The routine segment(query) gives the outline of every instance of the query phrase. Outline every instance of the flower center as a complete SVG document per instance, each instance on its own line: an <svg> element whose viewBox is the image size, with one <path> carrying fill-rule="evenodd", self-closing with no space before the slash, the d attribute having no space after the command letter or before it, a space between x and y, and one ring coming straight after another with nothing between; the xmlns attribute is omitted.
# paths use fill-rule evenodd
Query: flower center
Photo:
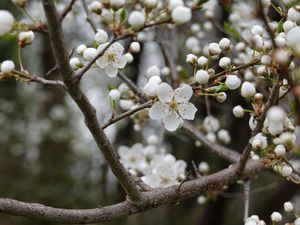
<svg viewBox="0 0 300 225"><path fill-rule="evenodd" d="M113 53L107 53L106 57L107 55L107 60L110 61L114 61L116 55Z"/></svg>
<svg viewBox="0 0 300 225"><path fill-rule="evenodd" d="M169 104L169 108L173 110L177 110L178 105L176 101L174 100L172 100Z"/></svg>

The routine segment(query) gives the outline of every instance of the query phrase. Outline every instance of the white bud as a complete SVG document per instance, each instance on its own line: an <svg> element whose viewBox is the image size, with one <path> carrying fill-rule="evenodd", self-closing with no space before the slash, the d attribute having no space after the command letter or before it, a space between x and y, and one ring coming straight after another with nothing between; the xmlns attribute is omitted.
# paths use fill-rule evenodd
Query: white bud
<svg viewBox="0 0 300 225"><path fill-rule="evenodd" d="M210 76L209 75L207 71L200 69L202 70L198 70L196 73L196 77L195 75L196 81L200 84L206 84L208 81Z"/></svg>
<svg viewBox="0 0 300 225"><path fill-rule="evenodd" d="M239 88L241 84L241 80L235 75L228 75L226 79L225 84L230 90L233 90Z"/></svg>
<svg viewBox="0 0 300 225"><path fill-rule="evenodd" d="M250 40L253 47L257 50L262 50L263 48L263 39L260 35L256 34L257 35L252 36Z"/></svg>
<svg viewBox="0 0 300 225"><path fill-rule="evenodd" d="M290 20L294 22L300 22L300 15L299 8L297 9L293 7L291 7L288 11L287 16L287 20Z"/></svg>
<svg viewBox="0 0 300 225"><path fill-rule="evenodd" d="M3 61L1 65L1 72L6 73L4 74L8 74L10 73L15 69L15 65L13 61L9 60L5 60L7 61Z"/></svg>
<svg viewBox="0 0 300 225"><path fill-rule="evenodd" d="M139 42L132 42L130 45L130 51L134 53L136 53L140 52L140 47L141 49Z"/></svg>
<svg viewBox="0 0 300 225"><path fill-rule="evenodd" d="M120 8L125 4L125 0L108 0L110 1L110 5L115 9L119 9Z"/></svg>
<svg viewBox="0 0 300 225"><path fill-rule="evenodd" d="M200 162L198 168L199 172L201 173L205 173L209 172L209 168L210 170L208 163L206 162Z"/></svg>
<svg viewBox="0 0 300 225"><path fill-rule="evenodd" d="M269 133L273 135L274 136L279 134L283 132L283 124L284 123L280 122L269 121L268 128Z"/></svg>
<svg viewBox="0 0 300 225"><path fill-rule="evenodd" d="M100 43L101 44L105 43L108 39L108 35L107 32L101 29L98 29L96 35L95 33L95 38L94 38L96 42Z"/></svg>
<svg viewBox="0 0 300 225"><path fill-rule="evenodd" d="M131 63L134 59L131 53L126 53L125 56L127 60L127 63Z"/></svg>
<svg viewBox="0 0 300 225"><path fill-rule="evenodd" d="M82 44L78 46L76 50L77 53L81 55L83 54L84 50L88 49L87 48L87 46L83 44Z"/></svg>
<svg viewBox="0 0 300 225"><path fill-rule="evenodd" d="M88 48L84 50L83 53L83 58L88 61L89 61L93 60L96 56L97 54L97 50L94 48Z"/></svg>
<svg viewBox="0 0 300 225"><path fill-rule="evenodd" d="M274 56L273 58L275 62L281 65L286 65L290 62L289 57L290 59L290 54L288 50L284 49L279 49L275 51Z"/></svg>
<svg viewBox="0 0 300 225"><path fill-rule="evenodd" d="M221 52L221 47L220 49L219 44L215 43L210 43L208 47L209 53L212 55L219 55Z"/></svg>
<svg viewBox="0 0 300 225"><path fill-rule="evenodd" d="M271 215L271 220L274 222L280 222L282 219L282 215L278 212L273 212Z"/></svg>
<svg viewBox="0 0 300 225"><path fill-rule="evenodd" d="M147 139L147 143L150 145L158 145L160 142L159 137L155 134L151 134Z"/></svg>
<svg viewBox="0 0 300 225"><path fill-rule="evenodd" d="M148 8L152 8L156 7L156 6L158 2L157 0L145 0L144 3L144 5Z"/></svg>
<svg viewBox="0 0 300 225"><path fill-rule="evenodd" d="M131 109L134 104L131 100L127 100L121 99L119 102L119 104L122 110L127 111Z"/></svg>
<svg viewBox="0 0 300 225"><path fill-rule="evenodd" d="M281 107L277 106L273 106L270 108L269 109L267 113L267 116L268 120L276 123L282 123L284 119L285 115L285 113L283 109Z"/></svg>
<svg viewBox="0 0 300 225"><path fill-rule="evenodd" d="M244 42L238 42L235 47L236 50L239 51L244 51L246 47Z"/></svg>
<svg viewBox="0 0 300 225"><path fill-rule="evenodd" d="M182 0L170 0L169 3L168 7L169 11L173 11L171 10L175 9L175 7L181 6L185 5L184 4Z"/></svg>
<svg viewBox="0 0 300 225"><path fill-rule="evenodd" d="M81 63L79 58L75 57L74 57L70 59L69 63L72 69L75 70L81 67L82 64Z"/></svg>
<svg viewBox="0 0 300 225"><path fill-rule="evenodd" d="M197 203L201 205L205 204L207 200L205 196L199 196L197 199ZM299 222L299 224L300 224L300 223Z"/></svg>
<svg viewBox="0 0 300 225"><path fill-rule="evenodd" d="M218 131L217 136L219 140L226 144L230 143L231 139L230 135L228 131L224 129L222 129Z"/></svg>
<svg viewBox="0 0 300 225"><path fill-rule="evenodd" d="M215 143L216 141L216 135L215 134L210 132L211 133L207 133L206 136L206 138L211 142Z"/></svg>
<svg viewBox="0 0 300 225"><path fill-rule="evenodd" d="M226 57L222 57L219 61L219 66L223 68L224 69L226 69L230 67L231 63L231 62L230 58Z"/></svg>
<svg viewBox="0 0 300 225"><path fill-rule="evenodd" d="M274 150L275 154L277 157L281 157L285 155L286 154L286 150L284 146L285 145L280 144L276 146Z"/></svg>
<svg viewBox="0 0 300 225"><path fill-rule="evenodd" d="M197 60L199 66L205 66L206 65L208 61L206 57L202 56L198 58L198 62Z"/></svg>
<svg viewBox="0 0 300 225"><path fill-rule="evenodd" d="M284 204L284 208L285 212L292 212L294 209L294 207L292 203L290 202L285 202Z"/></svg>
<svg viewBox="0 0 300 225"><path fill-rule="evenodd" d="M118 88L118 90L122 93L124 93L128 91L129 89L129 88L126 83L121 83Z"/></svg>
<svg viewBox="0 0 300 225"><path fill-rule="evenodd" d="M297 25L293 22L289 20L288 20L284 22L283 25L283 29L285 33L286 33L296 26Z"/></svg>
<svg viewBox="0 0 300 225"><path fill-rule="evenodd" d="M243 106L237 105L239 106L235 106L233 109L233 113L236 118L242 118L244 116L245 112L243 108L241 107Z"/></svg>
<svg viewBox="0 0 300 225"><path fill-rule="evenodd" d="M187 7L181 6L176 6L172 11L171 16L175 24L181 24L186 23L190 21L192 17L191 9Z"/></svg>
<svg viewBox="0 0 300 225"><path fill-rule="evenodd" d="M258 25L254 25L251 30L252 31L250 31L253 36L255 35L259 35L262 36L264 32L264 28L262 26Z"/></svg>
<svg viewBox="0 0 300 225"><path fill-rule="evenodd" d="M200 44L198 39L196 37L192 36L190 37L188 37L185 42L185 47L190 50L192 51L195 46L199 46L199 44Z"/></svg>
<svg viewBox="0 0 300 225"><path fill-rule="evenodd" d="M247 81L246 81L244 82L243 83L241 89L241 94L244 98L248 98L254 96L256 92L255 86L251 83Z"/></svg>
<svg viewBox="0 0 300 225"><path fill-rule="evenodd" d="M103 7L102 3L101 3L98 1L93 1L91 4L90 3L88 8L93 12L97 13L101 13L102 7Z"/></svg>
<svg viewBox="0 0 300 225"><path fill-rule="evenodd" d="M160 84L162 81L160 77L158 76L153 76L149 78L148 82L152 82L158 84Z"/></svg>
<svg viewBox="0 0 300 225"><path fill-rule="evenodd" d="M252 131L254 130L257 124L257 122L254 118L254 116L251 116L249 120L249 126Z"/></svg>
<svg viewBox="0 0 300 225"><path fill-rule="evenodd" d="M186 63L193 66L197 66L197 56L193 54L188 54L186 57Z"/></svg>
<svg viewBox="0 0 300 225"><path fill-rule="evenodd" d="M170 68L166 66L161 69L161 73L163 76L167 76L170 75Z"/></svg>
<svg viewBox="0 0 300 225"><path fill-rule="evenodd" d="M156 66L151 66L147 69L146 73L146 77L149 78L153 76L160 76L160 69Z"/></svg>
<svg viewBox="0 0 300 225"><path fill-rule="evenodd" d="M270 65L272 61L272 60L271 56L267 55L263 55L261 58L261 63L266 65Z"/></svg>
<svg viewBox="0 0 300 225"><path fill-rule="evenodd" d="M34 33L31 31L25 31L27 32L23 32L19 33L18 37L19 43L20 46L23 47L26 45L28 45L32 43L34 39Z"/></svg>
<svg viewBox="0 0 300 225"><path fill-rule="evenodd" d="M128 22L133 28L139 28L143 26L144 26L145 22L146 18L145 20L145 15L139 11L134 11L129 15Z"/></svg>
<svg viewBox="0 0 300 225"><path fill-rule="evenodd" d="M254 139L251 144L252 144L253 149L258 150L264 149L262 147L262 141L258 139Z"/></svg>
<svg viewBox="0 0 300 225"><path fill-rule="evenodd" d="M294 225L300 225L300 218L298 218L294 221Z"/></svg>
<svg viewBox="0 0 300 225"><path fill-rule="evenodd" d="M152 97L156 96L157 94L157 90L159 86L160 85L154 82L147 82L147 83L144 88L143 91L147 96Z"/></svg>
<svg viewBox="0 0 300 225"><path fill-rule="evenodd" d="M229 50L231 45L231 41L227 38L222 38L219 43L219 47L223 50Z"/></svg>
<svg viewBox="0 0 300 225"><path fill-rule="evenodd" d="M286 39L288 44L298 53L296 54L300 54L300 44L299 40L300 32L300 26L299 26L292 28L287 34L287 35Z"/></svg>
<svg viewBox="0 0 300 225"><path fill-rule="evenodd" d="M109 97L113 99L113 100L117 100L116 101L120 99L121 95L120 91L117 89L113 89L109 91Z"/></svg>
<svg viewBox="0 0 300 225"><path fill-rule="evenodd" d="M290 176L291 175L293 171L291 167L287 165L283 165L285 166L282 166L280 170L280 174L284 177Z"/></svg>
<svg viewBox="0 0 300 225"><path fill-rule="evenodd" d="M227 96L225 92L220 92L218 93L217 94L216 98L219 103L223 103L225 100L226 102Z"/></svg>
<svg viewBox="0 0 300 225"><path fill-rule="evenodd" d="M14 22L14 18L12 14L9 11L5 10L0 10L0 36L5 34L11 31L13 27Z"/></svg>

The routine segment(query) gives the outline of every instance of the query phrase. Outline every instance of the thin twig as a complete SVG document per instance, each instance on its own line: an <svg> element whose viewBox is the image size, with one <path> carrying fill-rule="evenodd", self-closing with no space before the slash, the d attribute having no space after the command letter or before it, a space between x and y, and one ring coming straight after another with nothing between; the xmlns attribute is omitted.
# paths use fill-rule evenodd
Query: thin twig
<svg viewBox="0 0 300 225"><path fill-rule="evenodd" d="M152 101L149 101L139 106L135 107L135 108L124 113L112 119L111 119L106 123L102 126L102 129L104 129L117 122L120 121L120 120L130 116L137 112L142 110L146 108L148 108L152 105Z"/></svg>
<svg viewBox="0 0 300 225"><path fill-rule="evenodd" d="M246 221L249 216L249 212L250 198L250 180L248 180L244 182L244 223L246 223Z"/></svg>
<svg viewBox="0 0 300 225"><path fill-rule="evenodd" d="M87 21L90 25L94 32L95 33L97 32L97 28L96 24L92 18L91 17L90 12L88 8L86 0L81 0L82 2L83 8L86 14L86 19Z"/></svg>
<svg viewBox="0 0 300 225"><path fill-rule="evenodd" d="M71 0L69 4L67 5L66 6L63 10L60 16L60 21L61 23L64 19L72 9L73 6L76 1L77 0Z"/></svg>

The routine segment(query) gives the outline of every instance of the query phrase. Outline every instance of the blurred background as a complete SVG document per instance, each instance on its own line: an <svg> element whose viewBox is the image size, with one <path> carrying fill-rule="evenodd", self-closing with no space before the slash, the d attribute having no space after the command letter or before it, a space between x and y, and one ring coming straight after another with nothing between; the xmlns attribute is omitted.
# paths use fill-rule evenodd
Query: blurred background
<svg viewBox="0 0 300 225"><path fill-rule="evenodd" d="M54 207L67 208L92 208L124 201L124 192L112 175L84 124L81 114L68 96L60 88L17 82L13 80L0 80L0 197L6 197L28 202L36 202ZM242 224L243 212L243 185L236 184L221 192L202 193L208 198L205 204L198 204L196 197L175 205L165 206L136 215L106 223L106 224L171 225L235 225ZM143 142L152 132L165 138L163 145L179 159L185 160L190 170L192 160L197 164L202 161L209 162L211 173L226 167L227 163L200 147L195 146L194 140L181 131L174 134L164 132L160 126L150 125L141 132L135 132L132 120L126 120L105 130L116 148L120 145L132 145L137 142ZM290 199L300 211L299 187L283 180L270 173L265 173L251 182L250 215L257 214L262 219L269 220L269 215L274 211L282 211L284 202ZM220 119L222 128L229 130L232 141L228 146L238 151L242 150L250 135L250 130L245 128L249 118L234 119L231 112L232 106L239 104L247 106L248 103L233 92L225 104L221 105L212 100L212 115ZM108 84L118 85L121 81L110 79L93 69L83 80L83 88L97 109L99 118L102 123L108 120L111 114L108 99ZM35 42L23 50L24 68L39 76L44 76L55 65L49 40L45 35L36 34ZM93 33L90 27L85 24L84 16L80 10L80 0L73 10L73 14L67 17L64 23L64 28L69 50L81 43L92 43ZM148 66L155 65L164 66L162 54L158 45L150 41L142 45L142 50L125 72L133 80L143 84L143 74ZM17 44L16 37L11 35L0 38L0 62L10 59L17 63ZM0 214L0 225L50 225L59 224L39 220ZM161 39L168 40L172 43L183 42L177 32L190 32L183 27L171 31L166 28L154 31L161 34ZM22 18L24 14L8 0L0 0L0 9L8 9L18 18ZM30 13L43 21L41 1L29 1ZM218 20L224 22L228 20L226 8L230 7L231 1L220 1ZM213 39L218 40L225 35L218 28L208 32L211 37L201 40L202 47ZM207 114L203 100L196 100L198 110L197 117L202 120ZM59 75L54 72L47 79L60 79ZM174 53L174 47L167 46L169 51ZM58 2L58 8L62 9L64 4ZM201 25L201 16L197 22ZM175 54L182 56L182 52Z"/></svg>

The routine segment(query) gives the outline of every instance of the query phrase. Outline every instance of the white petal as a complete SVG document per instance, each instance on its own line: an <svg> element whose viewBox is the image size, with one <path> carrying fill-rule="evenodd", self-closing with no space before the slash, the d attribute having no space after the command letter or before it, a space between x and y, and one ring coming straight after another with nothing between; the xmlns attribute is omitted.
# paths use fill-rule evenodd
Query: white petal
<svg viewBox="0 0 300 225"><path fill-rule="evenodd" d="M188 102L189 103L182 103L178 105L178 109L179 113L182 118L182 119L193 120L194 120L196 111L197 111L197 109L193 104Z"/></svg>
<svg viewBox="0 0 300 225"><path fill-rule="evenodd" d="M191 87L189 85L185 85L182 87L178 88L173 92L175 92L174 97L174 99L178 102L188 102L192 95L193 95L193 91Z"/></svg>
<svg viewBox="0 0 300 225"><path fill-rule="evenodd" d="M96 62L96 63L100 68L104 68L107 67L108 63L108 62L105 56L103 56L99 58Z"/></svg>
<svg viewBox="0 0 300 225"><path fill-rule="evenodd" d="M158 188L160 185L160 180L159 176L152 174L148 174L145 176L141 177L142 181L146 184L153 188Z"/></svg>
<svg viewBox="0 0 300 225"><path fill-rule="evenodd" d="M174 94L174 92L171 86L166 83L161 83L158 88L157 91L158 97L161 102L166 103L170 102L173 98Z"/></svg>
<svg viewBox="0 0 300 225"><path fill-rule="evenodd" d="M124 50L124 47L119 43L118 42L114 43L111 47L110 45L109 50L113 52L118 54L122 54Z"/></svg>
<svg viewBox="0 0 300 225"><path fill-rule="evenodd" d="M121 56L117 58L116 63L115 63L118 68L122 69L126 66L127 62L127 59L125 55L123 56Z"/></svg>
<svg viewBox="0 0 300 225"><path fill-rule="evenodd" d="M113 66L114 65L110 63L106 68L105 66L105 73L110 77L115 77L118 73L118 69Z"/></svg>
<svg viewBox="0 0 300 225"><path fill-rule="evenodd" d="M158 101L159 102L155 102L152 106L149 111L149 116L150 118L155 120L160 119L161 119L167 116L167 111L168 109L166 105Z"/></svg>
<svg viewBox="0 0 300 225"><path fill-rule="evenodd" d="M176 113L170 113L168 116L163 119L164 125L165 123L165 128L170 131L175 131L178 127L179 126L181 121L179 117Z"/></svg>
<svg viewBox="0 0 300 225"><path fill-rule="evenodd" d="M118 153L120 157L124 159L124 158L128 158L129 152L130 154L130 149L126 146L121 145L118 149Z"/></svg>

